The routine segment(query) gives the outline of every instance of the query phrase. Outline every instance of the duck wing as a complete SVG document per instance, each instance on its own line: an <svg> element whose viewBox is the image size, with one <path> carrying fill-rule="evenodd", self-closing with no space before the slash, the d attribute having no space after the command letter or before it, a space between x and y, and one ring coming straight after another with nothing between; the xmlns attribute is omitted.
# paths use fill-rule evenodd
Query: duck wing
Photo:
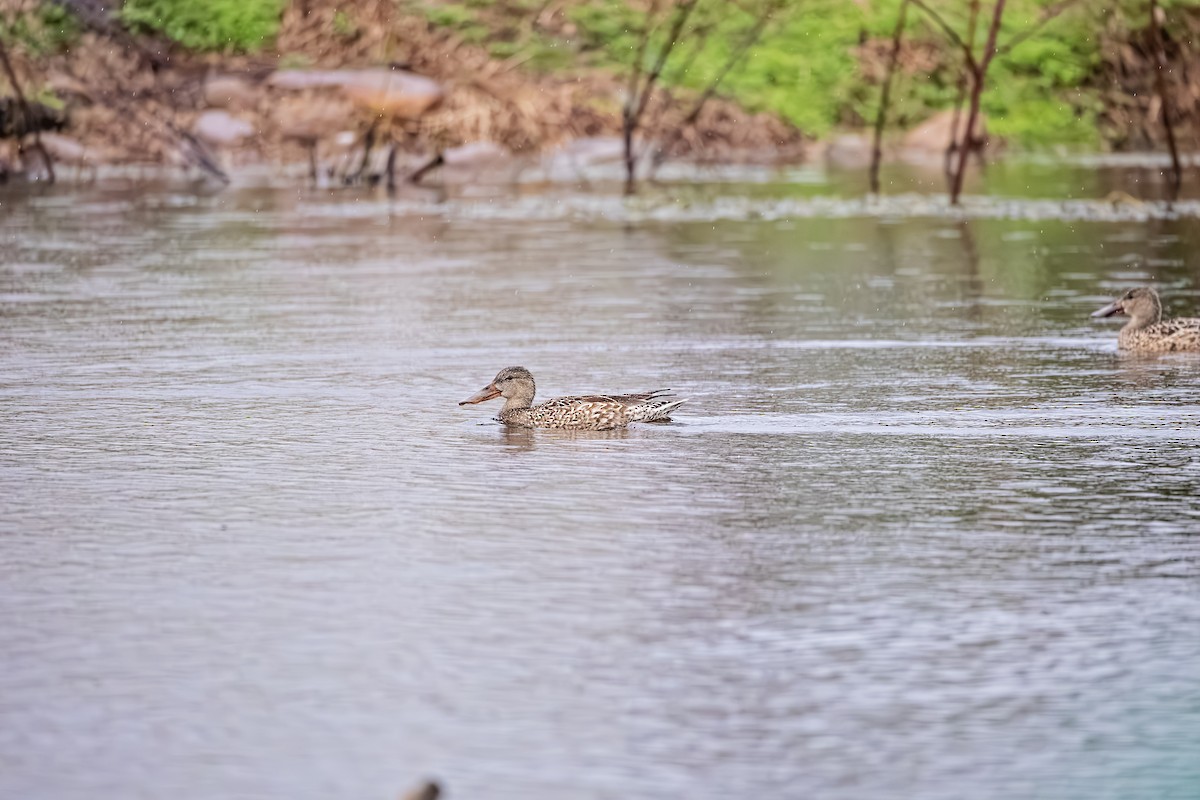
<svg viewBox="0 0 1200 800"><path fill-rule="evenodd" d="M679 406L683 400L668 400L669 390L661 389L656 391L621 395L585 395L554 398L531 408L528 413L536 426L600 430L622 427L636 421L667 421L669 412Z"/></svg>
<svg viewBox="0 0 1200 800"><path fill-rule="evenodd" d="M1172 351L1186 351L1195 350L1200 351L1200 318L1173 318L1154 324L1143 330L1162 342L1164 349Z"/></svg>
<svg viewBox="0 0 1200 800"><path fill-rule="evenodd" d="M614 402L629 406L650 402L671 395L672 389L657 389L647 392L624 394L603 394L585 395L561 398L557 398L548 402L555 402L559 400L587 402Z"/></svg>

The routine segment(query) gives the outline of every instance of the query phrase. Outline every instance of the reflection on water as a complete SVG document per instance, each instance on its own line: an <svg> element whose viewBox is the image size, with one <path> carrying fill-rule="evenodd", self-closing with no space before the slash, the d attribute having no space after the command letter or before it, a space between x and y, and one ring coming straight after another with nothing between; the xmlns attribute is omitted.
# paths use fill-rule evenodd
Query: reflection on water
<svg viewBox="0 0 1200 800"><path fill-rule="evenodd" d="M1138 358L1117 353L1115 329L1086 315L1123 285L1156 282L1173 314L1200 310L1196 221L1109 222L863 218L673 219L548 215L522 219L292 192L130 195L98 189L6 205L0 271L0 613L0 795L7 797L390 797L425 774L441 777L455 797L1189 797L1200 783L1200 592L1199 357ZM489 421L499 407L455 405L501 367L519 362L536 372L541 396L669 385L688 400L674 423L603 433L510 430Z"/></svg>
<svg viewBox="0 0 1200 800"><path fill-rule="evenodd" d="M557 446L565 442L606 442L619 441L629 438L629 429L622 429L603 431L584 431L562 430L535 431L531 429L512 428L497 425L499 433L498 439L508 448L517 451L529 451L534 449L540 441L550 447Z"/></svg>

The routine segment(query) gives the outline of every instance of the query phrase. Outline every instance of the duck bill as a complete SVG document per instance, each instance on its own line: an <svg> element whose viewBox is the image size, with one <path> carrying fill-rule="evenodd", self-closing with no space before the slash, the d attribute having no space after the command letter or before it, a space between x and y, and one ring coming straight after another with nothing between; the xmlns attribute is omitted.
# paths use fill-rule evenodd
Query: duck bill
<svg viewBox="0 0 1200 800"><path fill-rule="evenodd" d="M1119 300L1114 302L1092 313L1091 317L1095 318L1106 317L1124 313L1123 305Z"/></svg>
<svg viewBox="0 0 1200 800"><path fill-rule="evenodd" d="M460 406L470 404L476 404L484 402L499 396L502 392L493 385L489 385L473 396L459 403Z"/></svg>

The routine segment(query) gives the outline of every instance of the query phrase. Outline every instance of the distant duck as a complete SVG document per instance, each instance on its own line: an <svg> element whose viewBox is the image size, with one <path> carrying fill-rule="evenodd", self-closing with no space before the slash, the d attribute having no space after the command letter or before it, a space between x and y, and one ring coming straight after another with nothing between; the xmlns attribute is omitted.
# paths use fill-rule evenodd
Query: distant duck
<svg viewBox="0 0 1200 800"><path fill-rule="evenodd" d="M1129 322L1119 331L1118 344L1121 349L1145 353L1160 353L1180 351L1200 351L1200 318L1179 318L1162 320L1162 307L1158 294L1151 288L1135 288L1127 291L1112 303L1094 312L1091 317L1107 317L1115 315L1129 316Z"/></svg>
<svg viewBox="0 0 1200 800"><path fill-rule="evenodd" d="M685 401L668 399L670 390L665 389L626 395L594 395L562 397L533 405L536 388L532 374L525 367L511 367L501 370L489 385L458 405L477 404L498 397L505 397L506 403L495 419L513 427L582 430L607 430L624 427L634 422L669 422L671 413Z"/></svg>

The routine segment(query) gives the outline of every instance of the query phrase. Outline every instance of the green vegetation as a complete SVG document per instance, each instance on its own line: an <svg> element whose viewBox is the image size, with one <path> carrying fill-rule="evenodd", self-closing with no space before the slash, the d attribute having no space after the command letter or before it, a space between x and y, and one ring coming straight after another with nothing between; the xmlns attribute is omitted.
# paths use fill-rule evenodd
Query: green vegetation
<svg viewBox="0 0 1200 800"><path fill-rule="evenodd" d="M776 112L809 133L824 136L839 126L860 126L873 117L879 88L866 80L859 49L867 41L888 42L898 14L899 0L877 0L866 6L844 0L807 0L792 7L775 20L749 58L725 79L722 90L750 109ZM983 106L992 131L1026 145L1065 143L1096 144L1094 117L1097 98L1084 84L1100 60L1099 45L1094 36L1095 22L1079 14L1066 14L994 64ZM952 107L958 94L958 52L918 9L911 8L905 37L912 43L929 43L938 57L932 69L905 71L899 75L893 119L903 126L914 124L935 111ZM698 53L690 58L686 72L668 69L663 82L701 90L713 78L753 19L738 6L711 3L722 13L697 24L709 30ZM598 0L573 9L572 15L591 45L603 48L613 60L628 65L641 19L632 18L623 0ZM1041 0L1011 0L1001 42L1034 23L1047 3ZM952 25L965 32L966 2L937 3Z"/></svg>
<svg viewBox="0 0 1200 800"><path fill-rule="evenodd" d="M61 52L70 48L80 36L80 27L75 17L61 7L44 1L33 13L15 15L11 21L0 15L0 37L6 42L17 44L32 55L38 56Z"/></svg>
<svg viewBox="0 0 1200 800"><path fill-rule="evenodd" d="M865 54L886 52L901 0L805 0L785 4L749 57L722 81L722 92L751 110L776 112L810 134L825 135L840 127L860 127L873 118L880 89L864 62ZM983 106L991 131L1027 147L1067 144L1098 146L1096 115L1101 100L1094 77L1103 55L1098 34L1109 14L1123 14L1132 29L1142 28L1144 9L1133 0L1121 3L1084 2L1041 27L1037 33L998 58L990 71ZM466 40L484 45L496 56L518 58L537 68L556 70L576 65L627 69L635 59L646 14L627 0L573 0L563 10L569 26L553 35L535 32L530 18L542 5L511 0L426 0L419 8L431 23L455 30ZM904 38L924 55L924 61L901 69L894 92L893 123L902 127L912 126L936 111L953 107L959 92L961 54L923 12L912 7ZM700 0L685 36L662 77L663 85L701 90L718 73L745 32L754 24L753 3ZM1055 0L1009 0L1000 40L1001 45L1035 24ZM966 0L933 3L954 28L966 35L969 4ZM991 4L985 1L977 35L981 51ZM1167 0L1164 8L1185 7L1189 0Z"/></svg>
<svg viewBox="0 0 1200 800"><path fill-rule="evenodd" d="M721 94L735 99L749 110L775 112L810 134L822 137L840 128L861 128L874 118L883 64L902 0L785 0L751 53L722 81ZM1083 0L1012 49L1002 52L991 68L982 104L991 131L1020 146L1100 145L1097 118L1101 105L1102 31L1138 31L1145 27L1145 0ZM569 0L548 6L544 0L393 0L398 10L421 15L425 20L526 69L558 73L581 67L628 71L637 55L649 3L632 0ZM154 31L197 51L254 52L273 42L286 0L126 0L119 17L134 30ZM890 118L892 129L912 127L936 111L953 107L961 92L961 53L923 11L910 6L905 34L906 48L894 89ZM700 90L706 88L757 21L755 9L775 0L700 0L662 77L662 86ZM58 4L43 2L35 12L0 20L0 36L36 55L67 50L81 33L78 22ZM1060 0L1009 0L1000 39L1001 46L1035 25ZM940 0L932 4L954 29L966 37L970 0ZM333 34L348 40L360 34L351 11L357 0L350 0L333 16ZM661 18L643 57L645 68L652 61L668 26ZM1195 15L1195 0L1161 0L1169 19L1188 10ZM976 37L981 50L992 2L984 0ZM673 0L663 0L657 7L672 8Z"/></svg>
<svg viewBox="0 0 1200 800"><path fill-rule="evenodd" d="M430 24L452 30L466 42L483 46L494 58L518 61L525 68L548 73L568 70L577 64L578 54L568 43L534 30L529 20L542 8L540 0L510 0L500 3L490 0L466 0L451 2L400 0L401 5L410 12L423 16Z"/></svg>
<svg viewBox="0 0 1200 800"><path fill-rule="evenodd" d="M469 7L465 5L441 4L421 6L424 16L434 25L456 29L468 41L479 42L486 38L489 34L487 27L477 21L475 12Z"/></svg>
<svg viewBox="0 0 1200 800"><path fill-rule="evenodd" d="M278 30L281 13L287 0L126 0L120 16L132 28L160 32L192 50L253 52L272 42Z"/></svg>
<svg viewBox="0 0 1200 800"><path fill-rule="evenodd" d="M350 16L345 12L339 9L335 13L333 20L333 28L336 35L342 38L349 39L354 37L360 32Z"/></svg>

